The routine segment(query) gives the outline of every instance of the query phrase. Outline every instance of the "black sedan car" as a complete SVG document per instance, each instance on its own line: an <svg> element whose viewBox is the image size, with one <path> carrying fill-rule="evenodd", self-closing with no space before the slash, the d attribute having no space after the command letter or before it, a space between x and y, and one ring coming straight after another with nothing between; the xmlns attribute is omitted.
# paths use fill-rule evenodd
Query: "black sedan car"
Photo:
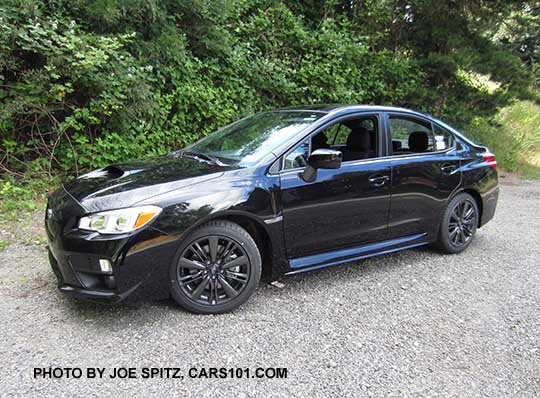
<svg viewBox="0 0 540 398"><path fill-rule="evenodd" d="M433 243L446 253L459 253L471 244L477 230L494 216L498 195L498 183L495 157L487 148L476 144L452 127L430 116L402 108L358 105L342 106L334 105L282 109L255 114L229 125L188 147L160 158L106 167L82 176L60 188L49 198L45 221L49 244L50 261L62 292L80 298L111 302L143 297L162 298L171 297L186 310L201 313L221 313L238 307L252 295L263 273L271 279Z"/></svg>

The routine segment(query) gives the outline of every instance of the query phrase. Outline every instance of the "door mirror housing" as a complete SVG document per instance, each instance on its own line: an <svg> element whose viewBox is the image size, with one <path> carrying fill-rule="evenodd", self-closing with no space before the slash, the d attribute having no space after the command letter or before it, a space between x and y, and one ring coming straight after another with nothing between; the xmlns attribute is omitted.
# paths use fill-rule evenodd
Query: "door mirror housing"
<svg viewBox="0 0 540 398"><path fill-rule="evenodd" d="M341 152L336 150L330 149L317 149L311 153L307 161L308 165L316 169L338 169L341 165L342 160L343 156Z"/></svg>
<svg viewBox="0 0 540 398"><path fill-rule="evenodd" d="M312 152L307 161L307 166L301 175L302 179L307 182L313 182L316 178L318 169L338 169L341 165L343 156L341 152L336 150L330 149L322 148L316 150Z"/></svg>

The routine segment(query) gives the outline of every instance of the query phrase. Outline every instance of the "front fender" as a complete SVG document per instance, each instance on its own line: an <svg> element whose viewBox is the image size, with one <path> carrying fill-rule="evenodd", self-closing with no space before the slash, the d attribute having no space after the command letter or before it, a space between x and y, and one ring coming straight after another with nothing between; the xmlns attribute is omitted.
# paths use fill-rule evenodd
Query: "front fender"
<svg viewBox="0 0 540 398"><path fill-rule="evenodd" d="M262 238L268 245L270 258L272 266L272 276L276 277L288 271L288 265L285 255L279 196L279 176L257 176L252 174L248 177L234 174L229 178L222 178L164 194L139 203L139 205L153 204L164 208L159 217L152 225L153 229L161 232L172 240L177 248L188 234L203 224L215 219L230 219L234 221L253 222L260 231L264 231Z"/></svg>

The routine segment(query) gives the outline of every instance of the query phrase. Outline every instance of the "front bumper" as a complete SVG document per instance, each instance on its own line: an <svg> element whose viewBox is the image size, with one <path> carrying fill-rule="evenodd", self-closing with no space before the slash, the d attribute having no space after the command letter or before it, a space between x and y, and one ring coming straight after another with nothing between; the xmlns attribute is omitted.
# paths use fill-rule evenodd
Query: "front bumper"
<svg viewBox="0 0 540 398"><path fill-rule="evenodd" d="M51 246L49 244L49 260L52 270L57 278L59 290L63 293L76 298L85 299L106 303L115 303L121 301L124 297L120 294L113 284L109 283L108 288L102 289L89 288L85 283L81 281L81 272L75 271L81 264L74 264L70 261L63 261L59 262L51 250ZM114 278L114 276L109 274L103 274L103 278Z"/></svg>
<svg viewBox="0 0 540 398"><path fill-rule="evenodd" d="M88 212L62 187L49 198L45 223L49 246L49 261L58 281L58 287L61 292L72 297L106 303L116 303L129 298L147 297L160 298L167 297L169 293L168 276L169 267L173 260L177 243L175 238L152 228L147 228L130 234L116 235L102 235L96 232L82 231L77 228L78 219ZM108 260L112 265L112 272L103 272L99 264L101 260Z"/></svg>

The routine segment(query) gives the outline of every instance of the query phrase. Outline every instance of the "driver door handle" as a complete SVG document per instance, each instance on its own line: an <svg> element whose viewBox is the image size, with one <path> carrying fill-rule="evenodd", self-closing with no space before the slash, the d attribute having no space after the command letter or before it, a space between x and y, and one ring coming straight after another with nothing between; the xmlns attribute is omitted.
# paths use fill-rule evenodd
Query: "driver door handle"
<svg viewBox="0 0 540 398"><path fill-rule="evenodd" d="M373 175L369 177L369 180L372 184L373 185L378 187L383 185L389 180L389 176L385 175Z"/></svg>

